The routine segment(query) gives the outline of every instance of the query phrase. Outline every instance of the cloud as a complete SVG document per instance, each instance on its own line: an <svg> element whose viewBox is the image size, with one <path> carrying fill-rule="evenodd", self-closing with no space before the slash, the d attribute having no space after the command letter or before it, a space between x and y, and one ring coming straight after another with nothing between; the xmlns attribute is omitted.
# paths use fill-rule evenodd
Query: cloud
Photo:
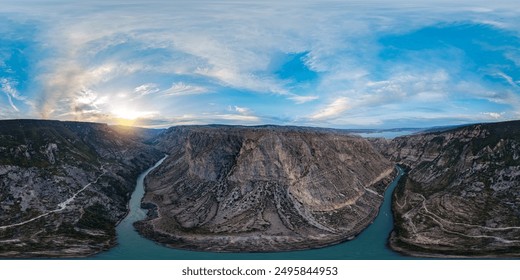
<svg viewBox="0 0 520 280"><path fill-rule="evenodd" d="M41 82L43 92L38 106L40 113L43 118L48 118L52 117L54 113L63 114L75 109L80 104L85 103L86 93L93 92L93 89L101 84L106 83L123 76L127 76L135 72L136 68L131 65L125 64L104 63L90 67L75 59L70 59L67 57L53 61L46 61L48 64L42 67L49 70L42 73L39 78ZM66 99L68 103L60 102Z"/></svg>
<svg viewBox="0 0 520 280"><path fill-rule="evenodd" d="M251 122L260 123L260 118L256 116L237 114L217 114L212 116L211 115L211 119L216 120L234 121L238 121Z"/></svg>
<svg viewBox="0 0 520 280"><path fill-rule="evenodd" d="M160 91L157 84L151 83L146 83L148 84L143 84L139 86L134 89L134 93L138 95L142 96L155 93Z"/></svg>
<svg viewBox="0 0 520 280"><path fill-rule="evenodd" d="M501 113L495 112L482 112L481 114L491 119L497 120L503 118L503 115L506 113L504 112L499 112Z"/></svg>
<svg viewBox="0 0 520 280"><path fill-rule="evenodd" d="M499 72L495 74L500 77L501 77L505 80L506 80L508 84L509 84L513 87L517 89L520 89L520 85L519 87L520 82L518 81L514 81L512 77L502 72Z"/></svg>
<svg viewBox="0 0 520 280"><path fill-rule="evenodd" d="M19 111L18 107L14 104L13 99L22 101L26 99L25 98L21 96L15 87L16 83L10 80L5 78L1 78L0 81L0 90L4 92L6 94L9 104L14 111L19 112Z"/></svg>
<svg viewBox="0 0 520 280"><path fill-rule="evenodd" d="M134 120L133 125L138 126L160 128L165 128L177 125L190 125L211 124L215 123L238 124L243 124L245 123L253 125L263 123L263 119L256 116L248 116L237 114L203 114L199 115L195 114L184 114L186 115L171 116L166 118L157 116L157 115L138 118Z"/></svg>
<svg viewBox="0 0 520 280"><path fill-rule="evenodd" d="M338 116L342 113L351 108L350 102L349 98L345 97L339 97L329 104L323 109L316 113L312 115L311 116L310 118L314 120L322 120L334 118Z"/></svg>
<svg viewBox="0 0 520 280"><path fill-rule="evenodd" d="M193 95L197 95L201 94L210 93L211 92L207 89L201 86L193 85L186 84L182 82L177 82L179 83L173 83L171 87L163 91L162 90L162 94L170 96L178 96Z"/></svg>
<svg viewBox="0 0 520 280"><path fill-rule="evenodd" d="M239 113L240 114L245 115L252 114L251 109L245 107L233 106L233 109L230 105L228 108L228 111L235 111Z"/></svg>
<svg viewBox="0 0 520 280"><path fill-rule="evenodd" d="M237 114L233 113L229 114L213 114L212 118L216 119L214 120L236 121L255 122L260 123L261 118L257 116L255 116L253 111L250 108L237 106L228 106L227 111L239 113ZM212 114L208 114L208 115L212 115Z"/></svg>
<svg viewBox="0 0 520 280"><path fill-rule="evenodd" d="M145 1L133 1L130 6L124 0L102 1L54 1L50 3L33 0L9 0L2 2L2 12L10 20L26 24L24 28L35 30L30 36L30 81L21 93L6 93L11 111L23 109L17 98L28 97L24 102L37 102L34 106L45 118L83 118L105 120L113 111L113 103L149 111L158 110L165 120L186 115L196 122L239 121L251 122L279 119L295 125L307 121L329 125L354 123L372 125L387 122L396 116L404 118L422 118L422 108L444 109L434 117L451 116L457 118L459 107L482 118L481 112L505 112L504 119L520 109L518 94L518 73L508 70L520 62L514 37L502 32L518 33L518 4L514 1L437 1L393 1L389 4L378 1L347 2L343 1L310 1L288 2L270 0L252 3L244 1L224 1L222 5L208 5L187 1L156 1L151 5ZM489 70L501 61L484 61L472 58L493 58L497 56L470 55L472 50L466 46L454 46L458 38L474 38L462 32L436 39L436 50L421 45L416 32L428 27L449 27L454 19L477 28L488 26L486 36L479 36L477 41L494 38L487 44L508 45L499 50L511 62L510 67ZM279 77L271 67L285 55L305 53L305 66L317 74L310 83L295 83ZM23 36L9 30L10 25L0 21L0 36L7 32ZM498 69L503 75L495 76L495 81L486 80L482 73L496 73ZM402 45L386 43L380 39L390 37L401 39ZM214 112L215 108L226 108L227 104L241 104L230 111ZM5 69L10 67L8 59L0 59ZM190 98L164 98L164 96L190 96ZM468 65L484 66L478 69L471 69ZM123 98L133 93L135 98ZM248 107L261 117L255 117ZM210 102L216 106L202 106ZM11 89L17 89L10 81Z"/></svg>
<svg viewBox="0 0 520 280"><path fill-rule="evenodd" d="M516 67L520 67L520 51L518 50L507 50L506 52L505 50L504 56L515 64Z"/></svg>
<svg viewBox="0 0 520 280"><path fill-rule="evenodd" d="M391 72L395 72L385 80L377 81L367 81L364 86L356 89L358 92L362 92L361 96L355 106L369 107L376 106L385 104L400 103L404 101L408 103L413 102L425 102L429 103L433 101L441 101L447 96L447 92L450 86L449 83L450 78L447 72L442 69L435 70L429 69L425 69L419 66L415 66L414 69L396 69Z"/></svg>
<svg viewBox="0 0 520 280"><path fill-rule="evenodd" d="M291 95L288 99L295 101L296 104L301 104L305 103L319 99L319 96L315 95L302 96L298 95Z"/></svg>

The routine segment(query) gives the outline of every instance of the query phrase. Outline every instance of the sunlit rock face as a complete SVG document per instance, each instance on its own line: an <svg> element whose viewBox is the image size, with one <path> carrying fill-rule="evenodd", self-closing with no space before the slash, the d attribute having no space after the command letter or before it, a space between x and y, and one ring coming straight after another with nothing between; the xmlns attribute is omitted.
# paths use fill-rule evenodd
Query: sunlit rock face
<svg viewBox="0 0 520 280"><path fill-rule="evenodd" d="M395 174L393 164L378 153L365 139L333 131L304 128L278 127L187 126L171 128L158 141L159 146L168 151L169 157L146 178L146 193L142 204L152 209L148 219L137 224L138 229L146 236L173 247L217 251L278 251L320 247L352 238L370 224L377 214L386 187Z"/></svg>
<svg viewBox="0 0 520 280"><path fill-rule="evenodd" d="M138 174L164 155L154 148L130 139L131 131L123 135L105 124L32 120L13 120L0 122L0 257L16 258L41 257L72 257L85 256L108 249L115 244L115 225L127 213L127 204Z"/></svg>
<svg viewBox="0 0 520 280"><path fill-rule="evenodd" d="M391 248L408 254L434 256L498 256L503 257L520 255L520 121L491 124L480 124L444 131L396 138L392 141L373 142L392 160L407 167L410 171L403 178L394 195L393 207L395 218L395 228L390 241Z"/></svg>

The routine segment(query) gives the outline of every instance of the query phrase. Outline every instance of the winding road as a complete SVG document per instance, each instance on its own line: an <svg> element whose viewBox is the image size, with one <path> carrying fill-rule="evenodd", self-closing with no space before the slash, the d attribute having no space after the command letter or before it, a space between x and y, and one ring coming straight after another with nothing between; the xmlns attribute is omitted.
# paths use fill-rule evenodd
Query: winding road
<svg viewBox="0 0 520 280"><path fill-rule="evenodd" d="M58 204L58 208L39 215L35 217L25 221L8 225L0 226L0 230L1 230L18 226L24 225L47 216L53 213L61 212L67 208L67 206L75 200L77 196L90 186L93 184L97 183L100 178L105 175L107 171L105 169L103 164L100 169L103 171L102 174L97 177L94 181L90 182L84 186L79 190L72 195L71 197L64 201Z"/></svg>

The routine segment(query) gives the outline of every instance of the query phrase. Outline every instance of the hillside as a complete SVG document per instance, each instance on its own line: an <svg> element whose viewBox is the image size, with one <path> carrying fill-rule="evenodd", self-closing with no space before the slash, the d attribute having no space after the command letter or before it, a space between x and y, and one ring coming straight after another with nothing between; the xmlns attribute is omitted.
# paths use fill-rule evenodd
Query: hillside
<svg viewBox="0 0 520 280"><path fill-rule="evenodd" d="M263 126L259 127L206 126L173 127L157 139L158 145L169 153L169 157L146 178L146 194L143 200L143 205L153 210L147 220L137 224L139 231L146 236L166 245L178 248L215 251L280 251L320 247L352 238L365 228L375 217L381 204L383 192L396 173L393 164L378 154L365 139L334 132L307 128Z"/></svg>
<svg viewBox="0 0 520 280"><path fill-rule="evenodd" d="M395 228L390 243L392 249L409 254L423 256L472 256L493 257L520 256L520 121L489 124L478 124L444 131L401 137L388 141L378 140L374 142L390 159L406 167L409 171L401 182L394 195L393 207L395 219Z"/></svg>
<svg viewBox="0 0 520 280"><path fill-rule="evenodd" d="M104 124L32 120L7 120L0 123L0 257L16 258L21 257L73 257L89 255L109 248L115 244L115 225L127 212L126 205L134 186L137 175L164 155L150 146L131 140Z"/></svg>

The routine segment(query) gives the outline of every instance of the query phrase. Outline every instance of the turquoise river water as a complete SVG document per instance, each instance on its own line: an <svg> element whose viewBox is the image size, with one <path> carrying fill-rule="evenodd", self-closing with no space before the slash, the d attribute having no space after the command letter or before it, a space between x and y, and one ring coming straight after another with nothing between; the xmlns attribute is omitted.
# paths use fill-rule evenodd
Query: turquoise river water
<svg viewBox="0 0 520 280"><path fill-rule="evenodd" d="M91 257L91 259L142 260L223 260L237 259L242 260L299 260L312 259L335 260L406 259L411 258L399 254L387 248L387 239L393 227L393 219L391 209L391 196L403 172L400 168L397 178L387 188L382 206L378 215L372 224L353 240L323 248L288 252L266 253L217 253L179 250L166 247L140 236L133 227L133 222L146 218L146 210L140 209L140 203L144 193L144 179L147 174L162 163L163 159L144 172L138 177L135 190L131 197L129 205L130 210L128 215L116 228L117 233L118 245L111 249Z"/></svg>

